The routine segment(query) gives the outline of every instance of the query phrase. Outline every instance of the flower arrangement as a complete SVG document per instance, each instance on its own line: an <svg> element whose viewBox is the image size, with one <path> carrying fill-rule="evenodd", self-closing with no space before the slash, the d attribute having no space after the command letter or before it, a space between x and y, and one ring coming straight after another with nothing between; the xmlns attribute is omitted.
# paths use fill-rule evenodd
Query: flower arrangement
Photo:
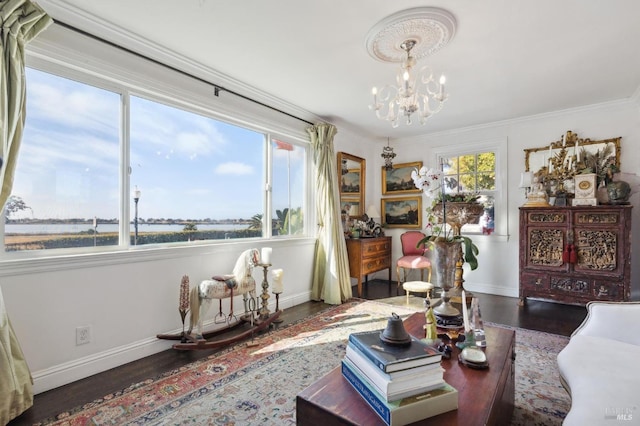
<svg viewBox="0 0 640 426"><path fill-rule="evenodd" d="M607 144L602 150L598 150L594 153L589 152L582 148L581 156L583 159L584 168L579 173L595 173L597 177L597 187L610 183L613 179L613 175L620 171L615 163L615 156L613 151L613 147L611 144Z"/></svg>
<svg viewBox="0 0 640 426"><path fill-rule="evenodd" d="M464 243L463 260L470 265L471 270L476 270L478 263L476 256L479 252L478 248L469 237L460 235L459 230L461 226L460 222L465 220L468 212L464 208L458 209L458 220L448 228L444 223L451 220L446 211L446 202L453 202L474 204L478 202L479 195L465 192L451 193L445 193L445 185L456 187L458 182L451 178L444 177L440 171L423 167L419 170L415 169L411 175L415 186L432 199L431 205L427 209L427 223L426 228L430 234L419 242L418 246L425 244L433 245L437 242Z"/></svg>
<svg viewBox="0 0 640 426"><path fill-rule="evenodd" d="M369 227L367 223L363 221L359 220L353 220L351 224L351 235L354 236L359 236L365 234L369 231Z"/></svg>

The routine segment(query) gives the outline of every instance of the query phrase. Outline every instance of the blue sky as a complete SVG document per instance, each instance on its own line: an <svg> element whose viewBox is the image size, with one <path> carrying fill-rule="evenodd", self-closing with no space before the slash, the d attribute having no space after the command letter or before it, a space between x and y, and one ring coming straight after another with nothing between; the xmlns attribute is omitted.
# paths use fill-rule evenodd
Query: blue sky
<svg viewBox="0 0 640 426"><path fill-rule="evenodd" d="M140 189L139 216L143 218L221 219L230 218L247 218L262 212L264 180L264 135L259 133L137 97L131 96L131 131L130 174L131 190L136 186ZM27 68L27 120L12 194L22 198L37 218L115 218L119 216L120 99L118 94ZM274 150L274 182L286 182L287 155L292 166L292 179L299 193L294 207L301 204L304 165L302 148L294 151ZM286 208L286 191L281 187L274 190L274 208Z"/></svg>

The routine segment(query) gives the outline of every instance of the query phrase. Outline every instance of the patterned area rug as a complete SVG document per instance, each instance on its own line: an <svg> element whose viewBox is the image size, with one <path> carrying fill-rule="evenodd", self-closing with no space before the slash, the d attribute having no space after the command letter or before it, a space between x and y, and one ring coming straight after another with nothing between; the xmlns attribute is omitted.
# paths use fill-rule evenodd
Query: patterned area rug
<svg viewBox="0 0 640 426"><path fill-rule="evenodd" d="M416 310L410 306L395 306L374 301L354 300L273 332L265 334L256 339L257 346L249 347L245 344L239 344L213 356L184 366L160 377L134 384L125 389L68 412L61 413L49 422L42 424L71 425L167 424L182 425L280 425L295 425L295 398L298 393L339 364L344 354L348 335L354 332L384 328L392 311L405 318ZM560 424L569 406L568 398L559 384L555 362L555 356L568 340L559 336L517 329L516 338L516 407L513 425L531 425Z"/></svg>

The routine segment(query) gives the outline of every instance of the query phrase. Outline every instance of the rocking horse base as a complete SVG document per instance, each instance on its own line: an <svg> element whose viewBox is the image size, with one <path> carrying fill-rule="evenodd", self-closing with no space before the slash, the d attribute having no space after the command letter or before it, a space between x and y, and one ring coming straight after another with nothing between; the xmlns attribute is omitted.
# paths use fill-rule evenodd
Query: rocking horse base
<svg viewBox="0 0 640 426"><path fill-rule="evenodd" d="M241 317L240 320L226 327L212 331L203 333L203 339L198 339L185 333L171 334L159 334L156 338L170 340L180 340L181 342L173 345L172 348L178 350L202 350L223 347L240 341L268 327L278 319L282 311L278 310L264 319L254 319L253 324L250 328L229 338L208 341L207 339L214 337L246 323L251 323L251 317Z"/></svg>

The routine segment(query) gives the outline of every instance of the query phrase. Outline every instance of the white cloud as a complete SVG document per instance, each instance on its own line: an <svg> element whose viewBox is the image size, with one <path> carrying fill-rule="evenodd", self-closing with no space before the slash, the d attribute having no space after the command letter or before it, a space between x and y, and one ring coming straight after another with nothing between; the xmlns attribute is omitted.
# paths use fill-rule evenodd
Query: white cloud
<svg viewBox="0 0 640 426"><path fill-rule="evenodd" d="M226 175L249 175L254 173L254 168L250 165L244 163L234 162L229 162L218 165L215 169L215 174Z"/></svg>

